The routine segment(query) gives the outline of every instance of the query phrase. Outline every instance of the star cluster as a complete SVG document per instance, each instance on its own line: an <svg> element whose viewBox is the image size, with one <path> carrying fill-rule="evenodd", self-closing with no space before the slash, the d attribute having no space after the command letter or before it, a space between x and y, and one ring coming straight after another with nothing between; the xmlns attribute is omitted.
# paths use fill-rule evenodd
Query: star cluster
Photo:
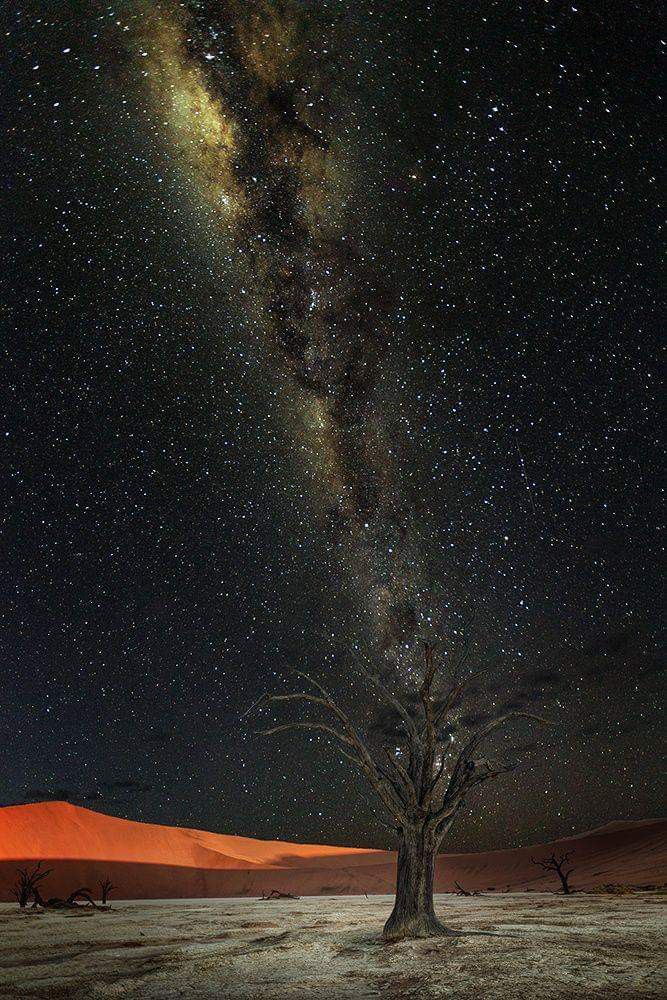
<svg viewBox="0 0 667 1000"><path fill-rule="evenodd" d="M3 251L3 441L5 448L1 632L5 685L0 724L8 751L0 788L3 803L56 796L129 817L268 837L377 845L391 842L360 780L321 738L258 740L239 716L265 689L280 689L288 664L308 665L369 721L356 663L370 658L404 691L412 683L412 638L425 634L472 638L475 687L456 725L462 730L508 706L538 708L557 722L548 733L520 730L497 750L518 744L527 763L468 809L450 843L462 849L508 845L659 811L658 733L660 574L656 347L658 339L657 78L661 50L653 4L458 5L328 2L124 3L98 11L6 5L2 13L9 61L5 163L12 229Z"/></svg>

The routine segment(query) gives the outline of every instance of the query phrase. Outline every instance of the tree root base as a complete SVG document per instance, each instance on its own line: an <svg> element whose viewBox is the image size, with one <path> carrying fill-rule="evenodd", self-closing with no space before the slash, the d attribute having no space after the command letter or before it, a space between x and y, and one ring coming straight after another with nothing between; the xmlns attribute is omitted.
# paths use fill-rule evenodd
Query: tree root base
<svg viewBox="0 0 667 1000"><path fill-rule="evenodd" d="M456 932L449 929L434 917L426 916L421 916L413 918L402 919L398 921L388 920L383 930L383 938L385 942L390 943L405 940L456 936Z"/></svg>

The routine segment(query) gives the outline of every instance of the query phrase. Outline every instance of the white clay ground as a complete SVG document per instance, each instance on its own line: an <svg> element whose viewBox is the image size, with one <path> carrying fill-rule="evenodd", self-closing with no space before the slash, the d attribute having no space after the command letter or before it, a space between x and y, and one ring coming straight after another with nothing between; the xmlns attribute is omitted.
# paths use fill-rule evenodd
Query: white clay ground
<svg viewBox="0 0 667 1000"><path fill-rule="evenodd" d="M154 1000L213 998L220 1000L354 1000L374 997L422 1000L449 998L456 1000L594 1000L665 999L665 896L648 893L620 897L576 895L570 898L539 893L509 893L470 898L437 896L436 909L446 924L462 933L452 938L384 945L379 934L392 905L391 897L307 897L293 901L263 902L245 899L114 902L110 912L79 911L21 915L16 906L0 903L0 997Z"/></svg>

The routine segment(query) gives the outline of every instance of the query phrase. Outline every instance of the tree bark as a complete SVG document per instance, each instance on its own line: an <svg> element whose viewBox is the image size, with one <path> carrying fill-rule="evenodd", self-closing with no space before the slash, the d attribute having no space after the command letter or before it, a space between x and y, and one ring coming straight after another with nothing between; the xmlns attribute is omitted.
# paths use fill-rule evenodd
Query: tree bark
<svg viewBox="0 0 667 1000"><path fill-rule="evenodd" d="M397 884L394 908L384 927L383 935L386 941L394 941L406 938L422 938L445 935L451 932L435 916L433 900L433 888L438 841L432 831L425 826L416 826L400 830L397 864Z"/></svg>

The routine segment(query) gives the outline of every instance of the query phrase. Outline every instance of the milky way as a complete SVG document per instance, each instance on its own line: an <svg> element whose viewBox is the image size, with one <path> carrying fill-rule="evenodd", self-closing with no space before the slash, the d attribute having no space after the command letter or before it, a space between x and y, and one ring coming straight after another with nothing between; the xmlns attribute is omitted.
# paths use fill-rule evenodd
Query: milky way
<svg viewBox="0 0 667 1000"><path fill-rule="evenodd" d="M433 583L424 568L416 517L408 508L392 448L392 429L383 412L388 403L377 388L386 357L396 347L397 297L366 245L360 244L350 212L345 210L345 178L330 105L343 97L339 70L324 41L318 53L305 43L319 35L316 13L297 3L193 3L189 14L178 5L146 18L135 54L143 59L156 113L166 113L169 135L235 246L237 267L252 289L252 302L273 366L292 386L301 432L308 436L318 464L328 535L366 612L368 634L395 662L405 641L433 624Z"/></svg>

